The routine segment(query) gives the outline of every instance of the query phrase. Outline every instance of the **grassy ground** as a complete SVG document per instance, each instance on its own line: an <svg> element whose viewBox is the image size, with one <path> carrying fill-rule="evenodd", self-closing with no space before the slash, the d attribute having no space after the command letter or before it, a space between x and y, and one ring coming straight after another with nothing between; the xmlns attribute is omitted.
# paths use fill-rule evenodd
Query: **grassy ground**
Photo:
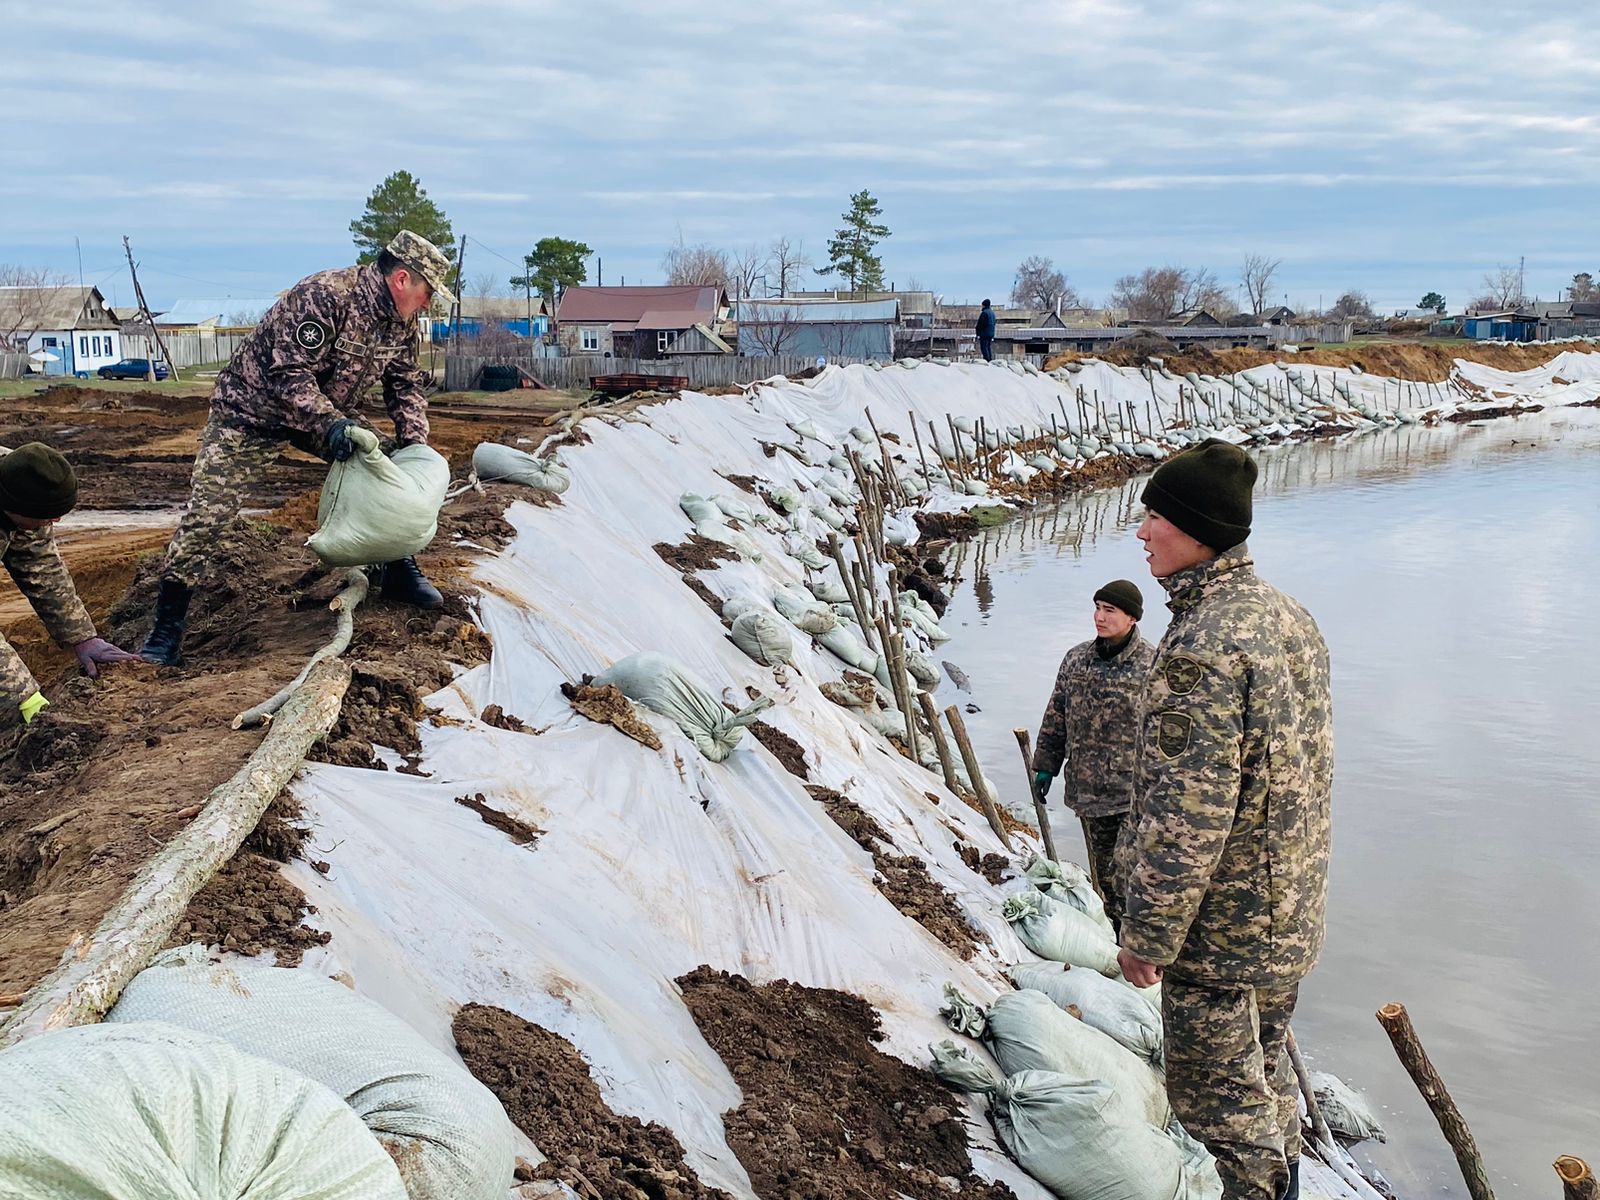
<svg viewBox="0 0 1600 1200"><path fill-rule="evenodd" d="M123 393L137 393L153 391L171 395L204 395L210 392L211 380L193 378L192 370L184 372L184 379L177 381L169 379L152 384L147 381L116 381L93 378L85 380L68 377L31 377L13 380L0 380L0 398L28 396L36 394L47 387L55 385L73 386L87 390L100 390Z"/></svg>

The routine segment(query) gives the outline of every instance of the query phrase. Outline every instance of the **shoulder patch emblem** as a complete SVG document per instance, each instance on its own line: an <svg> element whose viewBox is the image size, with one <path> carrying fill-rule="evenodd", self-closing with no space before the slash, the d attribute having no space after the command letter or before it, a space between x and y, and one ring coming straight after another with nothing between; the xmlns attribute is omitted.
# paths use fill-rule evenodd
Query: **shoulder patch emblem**
<svg viewBox="0 0 1600 1200"><path fill-rule="evenodd" d="M1176 695L1188 695L1198 686L1203 674L1203 667L1193 659L1182 655L1177 655L1168 660L1163 670L1170 691Z"/></svg>
<svg viewBox="0 0 1600 1200"><path fill-rule="evenodd" d="M332 331L328 325L316 319L305 319L297 325L294 334L294 339L299 346L308 350L320 350L332 339Z"/></svg>
<svg viewBox="0 0 1600 1200"><path fill-rule="evenodd" d="M1176 759L1189 748L1192 729L1192 718L1187 714L1176 712L1162 712L1157 715L1156 739L1158 748L1166 759Z"/></svg>

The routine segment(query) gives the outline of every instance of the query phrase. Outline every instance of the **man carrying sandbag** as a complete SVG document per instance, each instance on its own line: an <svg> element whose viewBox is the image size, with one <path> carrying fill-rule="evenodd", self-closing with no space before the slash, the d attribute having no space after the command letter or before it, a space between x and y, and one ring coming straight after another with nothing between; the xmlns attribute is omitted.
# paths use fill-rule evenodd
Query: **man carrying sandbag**
<svg viewBox="0 0 1600 1200"><path fill-rule="evenodd" d="M84 673L96 677L98 666L130 661L137 657L100 638L83 604L51 534L51 525L76 505L77 476L65 458L49 446L34 441L11 452L0 446L0 561L59 646L72 649ZM0 730L30 723L47 702L31 672L4 637L0 635Z"/></svg>
<svg viewBox="0 0 1600 1200"><path fill-rule="evenodd" d="M399 446L426 444L429 431L422 373L417 366L417 316L437 297L449 301L449 261L435 246L413 232L401 230L373 264L323 271L298 282L270 309L218 377L193 472L189 505L168 548L162 568L153 627L140 655L163 665L179 664L192 590L206 583L208 561L226 525L237 515L250 485L263 475L286 443L333 462L377 446L377 435L356 420L368 388L379 381ZM439 607L441 596L411 557L382 565L382 596L426 608Z"/></svg>
<svg viewBox="0 0 1600 1200"><path fill-rule="evenodd" d="M1115 848L1132 799L1141 706L1154 650L1137 629L1143 611L1142 594L1132 581L1116 579L1093 594L1095 638L1072 647L1063 658L1040 727L1032 763L1040 796L1047 794L1053 777L1064 772L1064 803L1081 817L1095 881L1114 929L1121 926L1122 890L1115 868Z"/></svg>
<svg viewBox="0 0 1600 1200"><path fill-rule="evenodd" d="M1157 648L1146 699L1134 804L1120 849L1126 887L1119 962L1128 981L1143 988L1161 980L1167 1085L1174 1112L1216 1157L1228 1200L1275 1200L1298 1196L1299 1124L1294 1077L1284 1047L1301 980L1315 964L1323 942L1329 849L1333 740L1328 650L1307 610L1257 577L1247 545L1257 467L1238 447L1211 438L1158 467L1144 490L1145 519L1138 530L1152 573L1168 592L1172 622Z"/></svg>

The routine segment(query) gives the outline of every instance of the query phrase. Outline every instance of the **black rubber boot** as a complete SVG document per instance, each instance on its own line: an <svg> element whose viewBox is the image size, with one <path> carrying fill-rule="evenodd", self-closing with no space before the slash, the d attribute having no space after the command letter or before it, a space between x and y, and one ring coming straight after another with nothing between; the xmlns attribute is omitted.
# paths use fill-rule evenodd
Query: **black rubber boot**
<svg viewBox="0 0 1600 1200"><path fill-rule="evenodd" d="M1279 1200L1299 1200L1299 1172L1300 1160L1296 1158L1288 1162L1289 1178L1286 1188L1280 1195Z"/></svg>
<svg viewBox="0 0 1600 1200"><path fill-rule="evenodd" d="M414 557L406 558L381 565L382 581L380 594L382 598L426 609L440 608L443 603L443 596L428 580L420 569Z"/></svg>
<svg viewBox="0 0 1600 1200"><path fill-rule="evenodd" d="M153 627L139 653L144 660L167 666L176 666L182 662L182 645L186 629L187 615L192 595L190 587L178 580L162 579L159 586Z"/></svg>

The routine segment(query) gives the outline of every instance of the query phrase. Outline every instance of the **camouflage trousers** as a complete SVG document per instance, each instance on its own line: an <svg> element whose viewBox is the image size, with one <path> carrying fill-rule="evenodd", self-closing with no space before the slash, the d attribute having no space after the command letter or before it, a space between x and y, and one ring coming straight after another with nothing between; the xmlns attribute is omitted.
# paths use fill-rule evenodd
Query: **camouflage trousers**
<svg viewBox="0 0 1600 1200"><path fill-rule="evenodd" d="M1107 916L1120 934L1120 922L1124 910L1122 881L1116 865L1116 848L1127 813L1083 817L1088 853L1093 864L1094 878L1098 880Z"/></svg>
<svg viewBox="0 0 1600 1200"><path fill-rule="evenodd" d="M226 526L237 516L252 485L265 474L284 447L284 440L245 431L223 424L213 412L203 431L191 478L191 493L188 506L168 547L161 572L163 578L176 579L193 588L207 580L209 562Z"/></svg>
<svg viewBox="0 0 1600 1200"><path fill-rule="evenodd" d="M1276 1200L1288 1184L1287 1162L1299 1157L1301 1144L1297 1086L1285 1045L1299 985L1275 988L1189 982L1167 974L1162 986L1167 1088L1173 1110L1190 1134L1202 1141L1216 1158L1226 1200Z"/></svg>
<svg viewBox="0 0 1600 1200"><path fill-rule="evenodd" d="M39 689L36 680L25 663L6 639L0 634L0 732L22 725L22 716L18 706Z"/></svg>

